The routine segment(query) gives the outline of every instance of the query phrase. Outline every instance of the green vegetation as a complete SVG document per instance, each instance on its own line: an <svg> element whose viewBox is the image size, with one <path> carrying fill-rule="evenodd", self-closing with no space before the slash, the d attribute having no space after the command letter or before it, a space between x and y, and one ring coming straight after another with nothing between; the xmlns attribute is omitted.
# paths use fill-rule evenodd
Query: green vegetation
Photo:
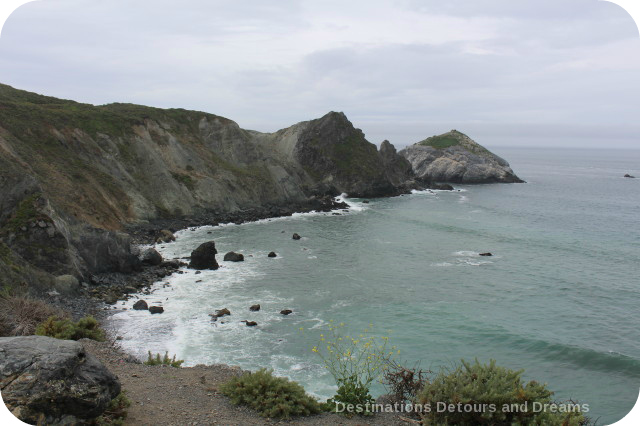
<svg viewBox="0 0 640 426"><path fill-rule="evenodd" d="M294 416L306 416L323 412L323 406L307 394L302 386L285 378L275 377L271 370L261 369L256 372L249 372L234 378L220 387L221 392L230 398L232 403L236 405L246 405L260 413L263 417L288 419Z"/></svg>
<svg viewBox="0 0 640 426"><path fill-rule="evenodd" d="M391 351L387 347L388 337L377 338L371 335L370 328L365 330L354 337L343 334L344 322L336 325L331 322L326 332L327 336L320 334L320 341L318 345L313 347L312 351L320 356L325 366L338 385L338 390L335 396L327 401L331 408L335 408L340 404L350 404L359 405L364 409L356 413L364 415L371 414L363 407L374 402L373 398L370 394L370 387L374 380L378 378L389 365L395 351L399 352L394 346Z"/></svg>
<svg viewBox="0 0 640 426"><path fill-rule="evenodd" d="M437 149L444 149L453 146L459 145L460 143L459 139L450 133L445 133L445 134L437 136L430 137L423 141L419 142L419 145L430 146Z"/></svg>
<svg viewBox="0 0 640 426"><path fill-rule="evenodd" d="M99 426L122 426L128 414L127 410L131 405L131 400L126 395L126 391L122 391L117 397L111 400L107 408L101 416L97 418L95 423Z"/></svg>
<svg viewBox="0 0 640 426"><path fill-rule="evenodd" d="M192 192L195 188L196 184L196 180L192 177L190 175L181 173L171 172L171 174L175 180L182 184L186 187Z"/></svg>
<svg viewBox="0 0 640 426"><path fill-rule="evenodd" d="M36 335L47 336L65 340L78 340L84 338L100 341L105 341L105 333L100 327L96 319L90 316L85 317L76 322L66 318L59 318L55 316L51 316L36 328Z"/></svg>
<svg viewBox="0 0 640 426"><path fill-rule="evenodd" d="M174 355L172 359L168 356L168 352L165 352L165 354L162 358L158 352L154 357L150 351L148 353L148 360L143 363L146 365L167 365L176 368L180 368L184 360L176 360L176 355Z"/></svg>
<svg viewBox="0 0 640 426"><path fill-rule="evenodd" d="M487 364L481 364L476 360L474 364L463 361L461 365L451 371L442 371L432 381L428 382L418 396L417 403L429 405L432 409L423 415L423 424L450 424L463 425L480 424L523 425L536 424L569 426L586 424L587 421L581 412L575 408L579 405L571 404L572 412L561 412L540 408L553 403L552 398L553 393L547 389L545 385L532 381L525 384L521 378L522 371L516 371L497 366L494 360ZM486 407L472 409L438 410L434 408L443 403L464 406L468 404L474 407ZM493 411L487 407L494 407Z"/></svg>
<svg viewBox="0 0 640 426"><path fill-rule="evenodd" d="M18 205L15 212L2 228L3 231L16 232L22 227L28 226L32 222L42 220L49 222L52 220L49 217L39 212L36 206L36 204L41 195L40 193L35 193L23 199Z"/></svg>

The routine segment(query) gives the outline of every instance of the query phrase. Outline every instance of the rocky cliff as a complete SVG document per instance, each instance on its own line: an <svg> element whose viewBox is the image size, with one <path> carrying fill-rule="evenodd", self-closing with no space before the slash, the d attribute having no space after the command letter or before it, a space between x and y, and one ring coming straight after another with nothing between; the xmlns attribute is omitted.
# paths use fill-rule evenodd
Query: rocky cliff
<svg viewBox="0 0 640 426"><path fill-rule="evenodd" d="M271 134L241 129L234 121L208 113L178 109L160 109L128 104L96 106L44 96L0 85L0 277L1 284L31 281L38 275L40 286L47 288L53 276L70 274L80 278L96 273L110 271L128 272L139 267L138 259L131 254L130 239L122 230L129 224L162 219L228 214L262 208L264 215L276 215L299 208L319 205L322 197L345 192L352 196L372 197L394 195L403 190L404 179L412 179L411 171L395 167L403 161L386 143L380 153L342 113L332 112L319 119L303 122ZM386 172L391 163L394 171Z"/></svg>
<svg viewBox="0 0 640 426"><path fill-rule="evenodd" d="M453 130L444 134L428 138L404 149L398 153L410 162L416 178L426 182L474 183L518 183L523 181L516 176L505 160L492 153L461 132Z"/></svg>

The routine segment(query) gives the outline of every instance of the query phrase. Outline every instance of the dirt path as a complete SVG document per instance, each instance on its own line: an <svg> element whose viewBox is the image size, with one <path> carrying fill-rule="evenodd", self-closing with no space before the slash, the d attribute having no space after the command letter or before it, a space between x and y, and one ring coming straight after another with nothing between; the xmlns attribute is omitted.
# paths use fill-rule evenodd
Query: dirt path
<svg viewBox="0 0 640 426"><path fill-rule="evenodd" d="M241 372L239 368L230 367L226 365L200 366L184 368L176 368L165 366L149 366L141 364L109 343L101 343L85 339L81 340L87 351L99 358L111 372L117 375L132 404L128 411L127 425L151 425L155 426L174 425L263 425L286 424L323 425L409 425L393 414L380 414L370 417L354 417L350 419L336 414L326 414L297 418L291 421L276 421L262 418L252 410L245 407L232 405L227 398L218 392L218 386Z"/></svg>

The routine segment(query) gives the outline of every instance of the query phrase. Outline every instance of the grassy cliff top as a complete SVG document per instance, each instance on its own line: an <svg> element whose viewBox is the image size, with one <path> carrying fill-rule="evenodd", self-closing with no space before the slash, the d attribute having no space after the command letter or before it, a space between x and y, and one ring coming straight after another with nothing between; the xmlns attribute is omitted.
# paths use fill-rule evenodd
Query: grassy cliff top
<svg viewBox="0 0 640 426"><path fill-rule="evenodd" d="M443 134L430 137L415 144L418 145L431 147L437 149L444 149L456 146L459 146L478 155L492 155L488 150L473 140L463 133L456 130L452 130Z"/></svg>

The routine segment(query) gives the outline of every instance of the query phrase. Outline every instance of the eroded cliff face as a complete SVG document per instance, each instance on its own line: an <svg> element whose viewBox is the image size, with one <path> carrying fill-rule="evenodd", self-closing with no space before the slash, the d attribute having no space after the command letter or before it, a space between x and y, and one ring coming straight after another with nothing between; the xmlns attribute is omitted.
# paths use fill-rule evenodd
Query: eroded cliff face
<svg viewBox="0 0 640 426"><path fill-rule="evenodd" d="M390 155L382 155L342 113L332 112L319 119L303 122L273 133L263 133L241 129L234 121L212 114L178 109L167 110L127 104L96 106L48 97L0 85L0 253L8 252L0 261L10 258L0 268L24 273L25 265L52 276L67 274L79 276L110 270L126 272L136 268L127 236L119 232L125 225L156 219L239 212L256 208L277 209L308 203L323 195L382 196L397 194L401 178L396 171L389 175L385 169Z"/></svg>
<svg viewBox="0 0 640 426"><path fill-rule="evenodd" d="M524 181L517 177L505 160L492 153L461 132L453 130L444 134L428 138L404 149L399 153L410 162L416 178L426 182L474 183L519 183Z"/></svg>

